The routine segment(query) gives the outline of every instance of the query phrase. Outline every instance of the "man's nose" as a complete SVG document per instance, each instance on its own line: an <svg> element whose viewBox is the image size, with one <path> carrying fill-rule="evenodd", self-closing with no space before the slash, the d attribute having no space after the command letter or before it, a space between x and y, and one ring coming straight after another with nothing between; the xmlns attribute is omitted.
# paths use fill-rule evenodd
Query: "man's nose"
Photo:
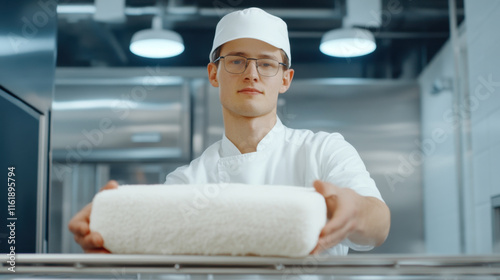
<svg viewBox="0 0 500 280"><path fill-rule="evenodd" d="M257 61L255 60L248 60L246 69L244 73L245 77L246 78L254 80L259 78L259 74L257 68Z"/></svg>

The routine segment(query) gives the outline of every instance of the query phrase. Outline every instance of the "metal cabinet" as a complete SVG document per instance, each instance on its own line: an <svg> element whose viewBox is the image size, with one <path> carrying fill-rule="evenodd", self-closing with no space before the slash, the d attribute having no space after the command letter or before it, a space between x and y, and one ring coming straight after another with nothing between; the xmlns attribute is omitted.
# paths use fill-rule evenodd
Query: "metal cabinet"
<svg viewBox="0 0 500 280"><path fill-rule="evenodd" d="M50 110L54 83L57 22L56 1L47 1L27 0L25 1L2 1L0 11L0 125L1 132L0 141L0 176L2 183L0 187L0 219L2 223L0 230L0 251L10 253L13 244L15 253L26 253L43 252L46 247L46 215L48 175L50 167L49 153ZM8 189L8 183L13 183L15 189ZM9 195L15 199L7 199Z"/></svg>

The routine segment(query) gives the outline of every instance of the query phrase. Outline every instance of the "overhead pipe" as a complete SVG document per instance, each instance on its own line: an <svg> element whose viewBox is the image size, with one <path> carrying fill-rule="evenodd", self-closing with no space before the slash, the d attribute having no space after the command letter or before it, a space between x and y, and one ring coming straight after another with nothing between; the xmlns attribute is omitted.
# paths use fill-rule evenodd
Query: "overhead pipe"
<svg viewBox="0 0 500 280"><path fill-rule="evenodd" d="M335 18L341 19L344 15L340 12L335 10L323 9L317 9L313 8L309 9L277 8L265 9L270 13L279 17L286 18L326 18L330 19ZM232 11L234 9L212 8L200 8L193 6L173 6L169 5L164 9L167 14L187 15L210 16L217 17L221 16L225 13ZM58 14L63 15L79 14L80 15L93 15L96 11L96 7L92 4L60 4L57 8ZM155 15L159 14L161 8L157 6L149 6L145 7L125 7L125 15L132 16Z"/></svg>

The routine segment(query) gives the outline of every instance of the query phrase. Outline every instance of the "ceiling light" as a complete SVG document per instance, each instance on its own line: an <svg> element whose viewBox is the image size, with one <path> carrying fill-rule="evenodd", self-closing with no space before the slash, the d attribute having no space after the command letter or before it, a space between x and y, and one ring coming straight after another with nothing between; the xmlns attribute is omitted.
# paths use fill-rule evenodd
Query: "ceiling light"
<svg viewBox="0 0 500 280"><path fill-rule="evenodd" d="M162 27L162 19L158 16L153 17L152 29L141 30L135 33L132 38L130 46L130 51L136 55L151 58L163 58L172 57L178 55L184 51L184 46L182 38L178 33L170 30L164 30Z"/></svg>
<svg viewBox="0 0 500 280"><path fill-rule="evenodd" d="M373 52L376 48L376 46L373 34L368 30L356 28L342 28L327 32L323 35L320 46L320 51L326 55L338 57L353 57L362 56Z"/></svg>
<svg viewBox="0 0 500 280"><path fill-rule="evenodd" d="M94 14L96 11L96 7L93 5L86 5L80 4L82 5L66 4L58 4L57 7L57 13L60 14Z"/></svg>

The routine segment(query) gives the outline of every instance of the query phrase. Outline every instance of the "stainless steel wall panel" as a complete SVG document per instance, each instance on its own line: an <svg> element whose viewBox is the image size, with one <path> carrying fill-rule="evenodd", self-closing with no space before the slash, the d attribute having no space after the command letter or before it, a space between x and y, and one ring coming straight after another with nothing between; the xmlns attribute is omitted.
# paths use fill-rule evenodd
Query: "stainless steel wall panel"
<svg viewBox="0 0 500 280"><path fill-rule="evenodd" d="M41 112L45 112L50 109L53 91L55 70L57 21L57 1L52 0L44 1L1 1L0 18L0 85Z"/></svg>
<svg viewBox="0 0 500 280"><path fill-rule="evenodd" d="M188 159L190 155L190 100L188 84L182 77L164 77L153 82L144 82L147 78L154 79L159 77L137 76L136 80L129 78L113 78L111 69L108 74L98 78L77 77L60 79L56 80L56 90L53 108L53 118L54 128L52 142L54 160L75 163L79 162L98 161L107 162L111 161ZM87 72L82 69L83 76Z"/></svg>

